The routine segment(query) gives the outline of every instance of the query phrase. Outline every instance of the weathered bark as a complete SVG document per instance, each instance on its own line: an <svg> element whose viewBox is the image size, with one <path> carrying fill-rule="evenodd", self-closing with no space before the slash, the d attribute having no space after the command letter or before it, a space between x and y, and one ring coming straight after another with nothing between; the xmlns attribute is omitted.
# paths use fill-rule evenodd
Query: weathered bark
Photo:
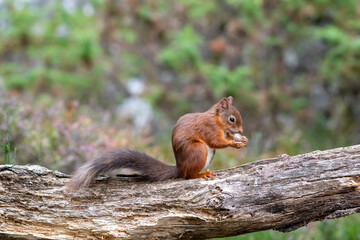
<svg viewBox="0 0 360 240"><path fill-rule="evenodd" d="M324 151L317 151L292 157L284 155L216 172L216 180L173 180L164 182L152 183L132 178L118 178L97 181L92 187L74 195L64 193L64 185L69 180L67 175L37 166L18 166L0 165L0 238L11 238L15 236L32 239L42 238L47 239L111 239L115 238L136 239L199 239L230 236L269 229L290 231L305 225L310 222L330 218L336 218L355 213L360 212L360 145Z"/></svg>

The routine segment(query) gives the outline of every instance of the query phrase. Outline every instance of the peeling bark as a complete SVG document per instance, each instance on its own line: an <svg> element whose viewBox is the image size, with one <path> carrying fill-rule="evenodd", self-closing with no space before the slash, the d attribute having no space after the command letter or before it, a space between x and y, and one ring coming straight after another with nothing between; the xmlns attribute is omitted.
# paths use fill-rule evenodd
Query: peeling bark
<svg viewBox="0 0 360 240"><path fill-rule="evenodd" d="M100 179L91 187L72 195L65 193L65 184L69 179L67 175L38 166L22 166L0 165L0 239L20 238L27 239L112 239L116 238L133 239L200 239L230 236L270 229L285 231L292 231L310 222L331 218L336 218L360 212L360 145L348 147L308 153L291 157L284 154L275 158L258 161L237 167L216 172L216 180L172 180L155 183L150 183L137 178L124 178Z"/></svg>

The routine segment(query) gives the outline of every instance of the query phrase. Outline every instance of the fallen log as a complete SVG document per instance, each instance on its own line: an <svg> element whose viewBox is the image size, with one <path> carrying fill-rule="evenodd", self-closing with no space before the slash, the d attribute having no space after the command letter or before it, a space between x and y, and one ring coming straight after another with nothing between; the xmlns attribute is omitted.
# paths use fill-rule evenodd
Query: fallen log
<svg viewBox="0 0 360 240"><path fill-rule="evenodd" d="M200 239L231 236L270 229L282 231L292 231L313 221L341 217L360 212L360 145L323 151L316 151L295 156L281 155L275 158L262 160L229 169L217 171L215 180L172 180L154 183L147 182L139 178L119 177L110 179L106 178L100 179L89 188L74 194L66 194L64 185L68 182L69 176L59 172L50 170L36 165L26 166L0 165L0 239L20 238L25 239Z"/></svg>

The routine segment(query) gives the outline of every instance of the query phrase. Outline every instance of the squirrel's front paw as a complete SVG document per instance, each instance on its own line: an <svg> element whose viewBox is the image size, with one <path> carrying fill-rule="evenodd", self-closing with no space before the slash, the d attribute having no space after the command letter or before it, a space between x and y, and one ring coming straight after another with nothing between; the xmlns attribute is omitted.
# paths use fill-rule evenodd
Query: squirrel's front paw
<svg viewBox="0 0 360 240"><path fill-rule="evenodd" d="M237 148L240 149L238 148L242 148L246 147L246 143L244 142L240 142L232 141L231 146L232 147Z"/></svg>

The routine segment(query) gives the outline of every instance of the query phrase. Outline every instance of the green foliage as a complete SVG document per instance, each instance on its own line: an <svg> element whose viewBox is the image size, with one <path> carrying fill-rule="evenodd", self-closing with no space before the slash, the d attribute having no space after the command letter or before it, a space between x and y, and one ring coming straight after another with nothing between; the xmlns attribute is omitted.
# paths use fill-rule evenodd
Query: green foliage
<svg viewBox="0 0 360 240"><path fill-rule="evenodd" d="M214 89L215 94L220 97L226 95L236 95L239 93L239 89L244 92L253 91L254 85L250 78L251 74L249 67L245 66L241 66L231 71L224 66L220 66L209 64L203 64L201 70L201 71L207 79L209 79L210 86Z"/></svg>
<svg viewBox="0 0 360 240"><path fill-rule="evenodd" d="M122 79L128 79L135 76L139 76L141 73L141 68L142 68L144 64L144 60L137 55L130 53L124 53L124 54L120 56L120 58L122 62L122 68L126 69L121 75Z"/></svg>
<svg viewBox="0 0 360 240"><path fill-rule="evenodd" d="M61 90L67 94L74 96L84 95L90 91L95 84L100 87L101 82L96 81L99 76L98 68L90 68L86 69L87 66L97 65L102 66L95 62L101 51L98 42L96 32L94 32L95 23L94 18L90 18L80 12L68 13L59 2L48 3L43 9L47 7L55 8L50 17L42 9L31 7L30 3L7 1L2 21L10 23L12 27L7 27L0 38L1 43L0 53L9 51L18 52L21 62L8 62L0 66L0 74L5 80L5 86L10 89L26 89L58 91ZM25 64L29 62L32 64Z"/></svg>
<svg viewBox="0 0 360 240"><path fill-rule="evenodd" d="M309 106L309 100L307 98L303 97L296 97L291 100L291 109L295 111L302 109L304 109L304 108Z"/></svg>
<svg viewBox="0 0 360 240"><path fill-rule="evenodd" d="M178 1L186 8L186 11L189 17L194 20L199 19L205 16L214 12L216 12L216 6L217 8L215 1L211 0L206 2L206 4L202 3L204 2L193 0L182 0Z"/></svg>
<svg viewBox="0 0 360 240"><path fill-rule="evenodd" d="M322 67L322 74L331 80L336 82L340 82L344 80L357 81L360 71L359 67L360 61L360 57L359 53L360 49L360 38L357 36L352 36L347 34L347 32L338 27L331 25L329 25L319 29L315 29L315 34L318 38L326 40L330 44L331 48L323 62Z"/></svg>
<svg viewBox="0 0 360 240"><path fill-rule="evenodd" d="M123 28L121 32L121 37L127 42L131 44L131 43L135 43L136 42L136 38L137 38L136 34L132 29L128 28Z"/></svg>
<svg viewBox="0 0 360 240"><path fill-rule="evenodd" d="M198 47L202 40L199 36L195 34L193 27L187 25L180 31L174 34L171 40L169 47L163 49L159 55L159 60L164 64L175 69L180 70L193 69L197 69L199 64L201 60L201 56Z"/></svg>
<svg viewBox="0 0 360 240"><path fill-rule="evenodd" d="M11 150L10 137L8 132L7 134L7 139L6 143L3 144L3 148L4 160L5 164L16 164L16 148L14 148L13 162L12 160L11 162Z"/></svg>
<svg viewBox="0 0 360 240"><path fill-rule="evenodd" d="M138 13L141 18L145 20L150 20L151 18L151 10L148 6L144 5L142 6L140 6L138 10Z"/></svg>
<svg viewBox="0 0 360 240"><path fill-rule="evenodd" d="M245 32L250 34L255 32L259 25L266 25L268 22L266 18L264 16L264 7L263 9L264 1L262 0L256 0L252 1L242 0L229 0L225 1L230 5L230 7L237 11L238 13L238 20L241 24L244 29L243 29Z"/></svg>

